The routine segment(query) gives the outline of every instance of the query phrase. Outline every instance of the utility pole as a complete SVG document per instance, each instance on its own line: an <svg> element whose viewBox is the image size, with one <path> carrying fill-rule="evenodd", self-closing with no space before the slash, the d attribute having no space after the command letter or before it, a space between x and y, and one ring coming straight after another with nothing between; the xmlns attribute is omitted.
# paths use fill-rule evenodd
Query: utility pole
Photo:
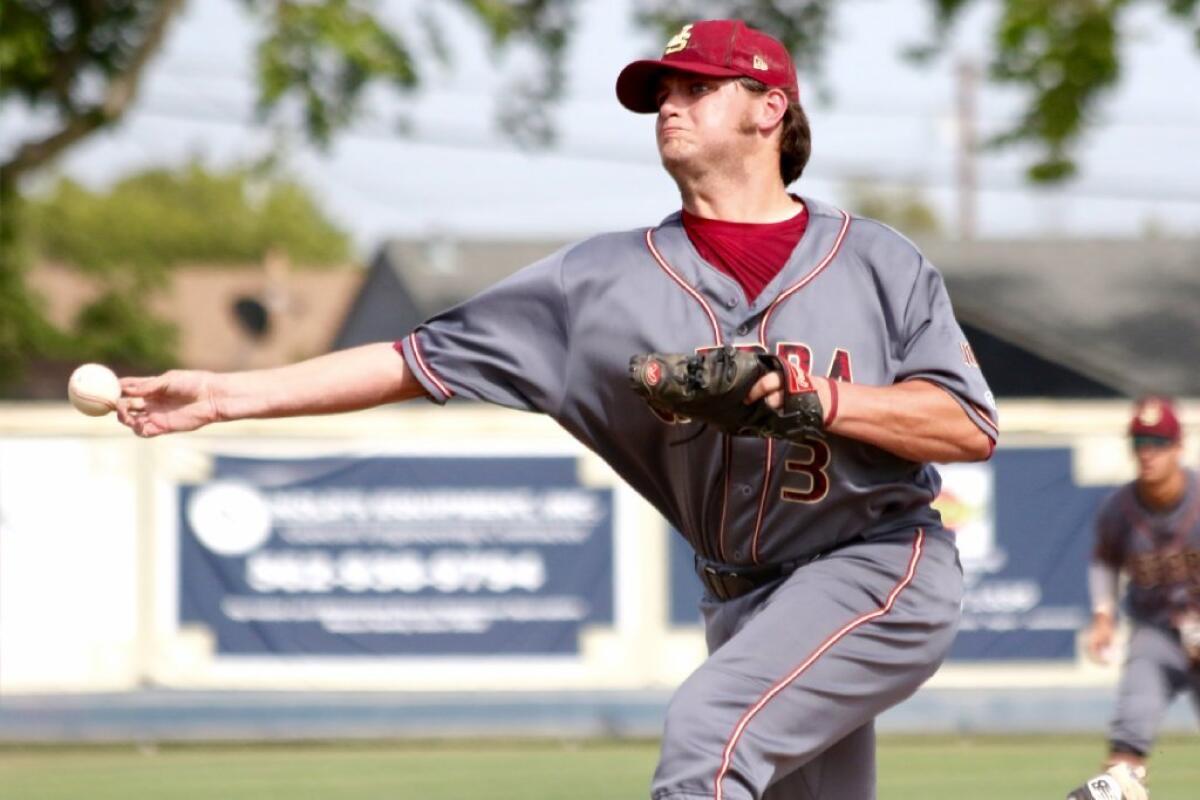
<svg viewBox="0 0 1200 800"><path fill-rule="evenodd" d="M957 157L956 180L958 215L958 233L961 240L973 240L976 233L976 199L977 185L976 162L978 146L976 127L976 98L979 74L977 64L967 56L959 59L956 69L956 111Z"/></svg>

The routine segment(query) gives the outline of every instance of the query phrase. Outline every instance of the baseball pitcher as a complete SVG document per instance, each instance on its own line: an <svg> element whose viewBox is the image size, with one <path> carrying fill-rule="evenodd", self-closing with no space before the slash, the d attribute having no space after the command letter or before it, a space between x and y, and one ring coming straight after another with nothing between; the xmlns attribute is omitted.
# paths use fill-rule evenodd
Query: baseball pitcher
<svg viewBox="0 0 1200 800"><path fill-rule="evenodd" d="M462 397L548 415L603 458L685 536L695 551L710 657L677 691L667 713L661 756L650 793L655 800L782 798L868 800L875 796L874 718L913 693L937 669L955 636L963 583L954 542L930 504L940 490L933 463L987 459L998 437L995 406L977 361L955 320L941 276L912 243L884 225L787 190L808 162L812 139L790 55L778 40L732 19L689 23L667 43L661 58L633 62L616 79L617 98L628 110L652 116L661 162L680 190L682 208L650 227L601 235L571 245L427 321L399 342L370 345L267 371L226 374L183 372L123 380L122 421L142 437L189 430L221 420L339 412L423 396L440 405Z"/></svg>

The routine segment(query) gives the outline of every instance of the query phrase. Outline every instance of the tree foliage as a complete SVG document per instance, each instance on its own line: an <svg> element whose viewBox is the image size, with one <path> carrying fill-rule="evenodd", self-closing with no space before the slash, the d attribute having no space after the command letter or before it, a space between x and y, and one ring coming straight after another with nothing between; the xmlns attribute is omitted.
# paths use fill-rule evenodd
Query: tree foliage
<svg viewBox="0 0 1200 800"><path fill-rule="evenodd" d="M497 122L517 141L530 146L552 143L554 130L547 107L562 94L564 54L576 25L580 0L456 0L411 4L404 20L386 15L378 0L240 0L262 24L263 37L257 48L259 107L264 119L296 119L312 141L324 146L360 113L370 88L380 84L405 93L423 81L421 52L448 59L440 11L462 11L481 25L497 55L517 45L539 56L537 68L515 77ZM22 359L53 339L24 283L19 238L21 177L46 166L64 151L120 119L129 110L147 68L184 5L184 0L5 0L0 5L0 104L18 100L51 117L51 126L18 143L0 165L0 383L15 373ZM1033 181L1061 181L1076 172L1072 154L1106 94L1120 79L1122 37L1134 7L1154 7L1191 29L1200 47L1200 0L999 0L989 72L992 80L1018 88L1026 97L1018 122L995 137L994 144L1028 143L1037 149L1028 174ZM695 18L739 17L784 39L804 71L815 75L833 36L834 0L640 0L634 4L636 19L667 34ZM913 50L928 55L943 49L963 13L983 0L925 0L934 20L930 41ZM98 261L121 243L99 246ZM230 235L249 236L235 225Z"/></svg>
<svg viewBox="0 0 1200 800"><path fill-rule="evenodd" d="M849 199L847 207L860 215L880 221L897 229L906 235L916 238L934 236L940 233L943 227L934 207L921 191L911 188L895 188L879 186L866 179L856 179L849 182L847 188Z"/></svg>
<svg viewBox="0 0 1200 800"><path fill-rule="evenodd" d="M1127 17L1136 6L1156 7L1191 30L1200 49L1200 0L1000 0L994 29L988 72L993 82L1014 87L1024 95L1024 106L1016 123L992 138L992 145L1031 144L1036 152L1026 174L1035 183L1055 183L1075 175L1077 168L1072 154L1089 125L1096 121L1100 102L1120 78L1122 34L1128 30ZM642 0L640 19L669 33L695 18L737 17L777 34L796 55L799 65L819 65L830 35L834 0ZM967 9L984 4L982 0L926 0L934 18L930 41L906 49L920 61L942 51Z"/></svg>
<svg viewBox="0 0 1200 800"><path fill-rule="evenodd" d="M295 264L321 266L344 264L350 257L350 238L325 217L308 191L293 181L260 176L251 167L212 172L195 162L176 169L151 169L130 175L103 191L93 191L68 178L60 178L48 194L27 201L27 227L29 246L43 257L68 263L95 276L111 279L121 276L132 285L159 285L172 265L181 263L240 264L260 262L270 250L283 251Z"/></svg>
<svg viewBox="0 0 1200 800"><path fill-rule="evenodd" d="M252 167L213 172L194 162L175 170L151 169L128 176L105 191L93 191L70 179L60 178L45 195L28 198L23 205L23 246L31 255L68 264L90 277L99 288L99 296L82 309L68 331L56 331L40 321L37 308L13 310L27 315L23 324L39 338L24 345L49 358L114 363L144 370L158 370L176 364L177 331L171 323L154 316L148 309L151 293L165 284L173 266L189 263L237 265L262 262L270 252L285 253L297 266L324 267L346 264L351 255L349 237L324 216L307 190L293 181L271 177ZM8 302L7 287L0 287L0 302Z"/></svg>
<svg viewBox="0 0 1200 800"><path fill-rule="evenodd" d="M1136 6L1154 6L1191 29L1196 46L1200 49L1200 0L1004 0L992 35L993 45L988 74L994 82L1018 88L1025 96L1024 108L1015 124L992 139L994 144L1031 143L1041 151L1027 172L1034 182L1057 182L1073 176L1078 168L1071 154L1083 134L1096 119L1100 100L1120 81L1122 33L1128 30L1127 17ZM979 0L934 0L936 38L930 50L935 51L944 43L967 8Z"/></svg>
<svg viewBox="0 0 1200 800"><path fill-rule="evenodd" d="M183 7L183 0L5 0L0 6L0 103L19 101L51 118L51 126L18 143L0 165L0 386L15 379L29 356L62 352L62 341L44 321L39 303L25 284L20 229L24 218L17 183L87 137L119 120L131 105L147 67ZM360 113L369 87L382 83L402 92L414 89L422 78L416 52L422 50L446 57L444 35L434 4L422 5L412 26L388 24L374 0L241 0L266 32L257 49L259 108L264 118L285 119L298 111L300 125L312 141L324 146ZM547 108L563 89L562 55L574 23L574 0L445 0L439 6L467 12L483 26L497 54L516 44L540 55L541 68L516 80L498 121L516 140L532 145L549 143L554 135ZM155 270L136 260L119 260L140 247L126 225L115 225L92 241L62 225L56 234L43 225L38 238L46 248L72 251L75 260L115 281L123 268L129 271L120 280L141 287ZM282 189L270 197L264 212L277 233L290 219L289 241L309 254L320 251L323 234L304 225L311 216L295 193ZM135 320L117 293L103 310L80 322L113 330ZM171 246L182 253L208 252L179 219L160 234L173 236ZM102 225L114 211L87 206L80 187L63 184L63 200L78 199L73 212L96 215L88 224ZM232 251L255 250L254 232L237 219L225 231ZM154 341L134 330L128 346ZM85 255L85 241L95 250Z"/></svg>

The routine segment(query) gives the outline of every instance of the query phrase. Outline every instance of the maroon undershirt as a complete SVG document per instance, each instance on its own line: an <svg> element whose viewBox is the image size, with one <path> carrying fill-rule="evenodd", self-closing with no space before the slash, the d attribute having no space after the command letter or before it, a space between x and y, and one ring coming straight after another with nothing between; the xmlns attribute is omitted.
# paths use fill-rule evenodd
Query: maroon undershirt
<svg viewBox="0 0 1200 800"><path fill-rule="evenodd" d="M702 218L683 209L682 220L685 231L698 252L707 262L734 278L742 287L748 300L753 301L768 283L777 275L789 258L806 230L808 219L807 209L802 206L800 212L788 220L774 223L744 223Z"/></svg>

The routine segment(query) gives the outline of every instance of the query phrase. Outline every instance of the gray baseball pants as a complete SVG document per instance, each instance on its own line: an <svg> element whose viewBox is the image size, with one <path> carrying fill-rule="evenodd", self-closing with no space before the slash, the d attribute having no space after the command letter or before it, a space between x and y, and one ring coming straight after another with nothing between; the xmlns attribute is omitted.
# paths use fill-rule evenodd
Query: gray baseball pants
<svg viewBox="0 0 1200 800"><path fill-rule="evenodd" d="M1171 703L1180 692L1189 690L1198 715L1200 715L1200 669L1191 664L1176 634L1171 630L1149 625L1135 625L1130 641L1120 681L1116 712L1110 728L1110 743L1116 750L1131 750L1142 755L1148 754L1152 748L1158 728Z"/></svg>
<svg viewBox="0 0 1200 800"><path fill-rule="evenodd" d="M939 667L954 638L960 614L963 577L951 533L940 530L908 530L845 546L800 568L787 577L727 602L702 601L710 657L682 684L668 707L661 758L653 782L653 800L872 800L876 797L874 719L878 714L910 696Z"/></svg>

